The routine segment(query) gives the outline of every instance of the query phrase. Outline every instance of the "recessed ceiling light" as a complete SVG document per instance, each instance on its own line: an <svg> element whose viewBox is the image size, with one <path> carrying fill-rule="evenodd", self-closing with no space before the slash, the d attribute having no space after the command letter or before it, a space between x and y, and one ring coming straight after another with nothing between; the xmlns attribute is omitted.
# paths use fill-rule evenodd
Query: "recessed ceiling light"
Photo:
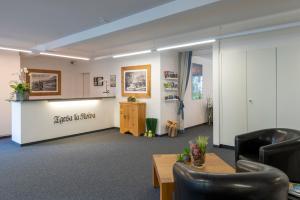
<svg viewBox="0 0 300 200"><path fill-rule="evenodd" d="M0 50L11 51L17 52L28 53L32 53L32 51L28 50L20 49L12 48L4 47L0 47Z"/></svg>
<svg viewBox="0 0 300 200"><path fill-rule="evenodd" d="M129 53L114 55L113 58L118 58L130 56L138 55L143 54L147 54L153 52L150 50L143 50L145 51L141 51Z"/></svg>
<svg viewBox="0 0 300 200"><path fill-rule="evenodd" d="M89 61L90 59L91 58L83 57L74 56L66 55L58 54L43 52L41 52L40 55L52 56L57 57L66 58L75 59Z"/></svg>
<svg viewBox="0 0 300 200"><path fill-rule="evenodd" d="M157 49L157 51L162 51L167 50L180 48L193 46L206 44L213 43L217 40L214 39L210 39L212 40L207 40L195 42L182 44L178 45L163 47Z"/></svg>

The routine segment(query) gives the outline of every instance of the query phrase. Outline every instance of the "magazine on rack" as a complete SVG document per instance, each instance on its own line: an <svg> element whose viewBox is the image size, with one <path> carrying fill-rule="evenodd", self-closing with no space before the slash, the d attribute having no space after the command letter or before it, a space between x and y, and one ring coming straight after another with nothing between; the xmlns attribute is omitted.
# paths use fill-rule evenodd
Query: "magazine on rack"
<svg viewBox="0 0 300 200"><path fill-rule="evenodd" d="M300 197L300 184L298 183L291 183L290 186L289 193L297 197Z"/></svg>

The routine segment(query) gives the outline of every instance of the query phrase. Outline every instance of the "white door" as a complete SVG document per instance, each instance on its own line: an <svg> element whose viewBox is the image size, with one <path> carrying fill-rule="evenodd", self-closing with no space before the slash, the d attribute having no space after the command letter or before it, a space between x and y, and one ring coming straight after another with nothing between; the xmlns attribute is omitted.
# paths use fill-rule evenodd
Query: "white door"
<svg viewBox="0 0 300 200"><path fill-rule="evenodd" d="M220 123L221 127L220 138L220 143L227 145L234 146L234 140L235 136L247 132L247 122L246 85L246 51L223 51L221 54L221 112L221 118Z"/></svg>
<svg viewBox="0 0 300 200"><path fill-rule="evenodd" d="M83 97L89 97L90 95L90 73L85 73L81 74L83 75Z"/></svg>
<svg viewBox="0 0 300 200"><path fill-rule="evenodd" d="M277 119L278 127L283 128L288 128L300 130L300 47L298 46L290 47L286 46L284 47L278 47L277 51L278 81L278 110Z"/></svg>
<svg viewBox="0 0 300 200"><path fill-rule="evenodd" d="M248 120L248 132L262 129L271 128L276 128L276 48L269 48L265 49L247 50L247 90Z"/></svg>

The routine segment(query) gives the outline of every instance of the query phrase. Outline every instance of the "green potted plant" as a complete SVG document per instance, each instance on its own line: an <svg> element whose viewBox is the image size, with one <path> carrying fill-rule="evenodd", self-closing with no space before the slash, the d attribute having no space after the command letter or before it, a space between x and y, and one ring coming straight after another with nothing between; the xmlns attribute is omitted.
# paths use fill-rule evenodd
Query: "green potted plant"
<svg viewBox="0 0 300 200"><path fill-rule="evenodd" d="M26 68L21 68L19 72L13 74L13 75L17 75L19 80L10 82L10 86L13 90L11 97L11 100L15 94L16 96L16 100L19 101L28 100L29 98L29 94L30 88L28 83L26 83L26 77L28 73L28 69Z"/></svg>
<svg viewBox="0 0 300 200"><path fill-rule="evenodd" d="M134 96L129 96L127 99L128 102L136 102L136 97Z"/></svg>
<svg viewBox="0 0 300 200"><path fill-rule="evenodd" d="M185 163L189 163L191 161L190 150L189 148L184 148L183 155L183 159Z"/></svg>
<svg viewBox="0 0 300 200"><path fill-rule="evenodd" d="M27 83L23 83L15 82L9 86L13 89L13 92L16 96L16 100L19 101L28 100L29 98L29 85Z"/></svg>
<svg viewBox="0 0 300 200"><path fill-rule="evenodd" d="M191 162L190 149L188 148L184 148L184 149L183 153L178 155L177 158L177 162L180 162L187 163Z"/></svg>
<svg viewBox="0 0 300 200"><path fill-rule="evenodd" d="M200 136L196 138L195 141L190 142L190 148L192 160L192 164L196 167L200 167L204 165L205 161L206 149L207 149L208 141L208 137L204 136Z"/></svg>

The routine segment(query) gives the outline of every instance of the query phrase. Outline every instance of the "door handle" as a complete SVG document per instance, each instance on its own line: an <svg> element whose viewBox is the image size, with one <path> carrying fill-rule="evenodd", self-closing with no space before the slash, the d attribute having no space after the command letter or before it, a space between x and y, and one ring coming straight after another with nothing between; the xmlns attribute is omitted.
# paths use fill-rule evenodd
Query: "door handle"
<svg viewBox="0 0 300 200"><path fill-rule="evenodd" d="M252 99L248 99L248 102L252 104L253 102L253 100Z"/></svg>

